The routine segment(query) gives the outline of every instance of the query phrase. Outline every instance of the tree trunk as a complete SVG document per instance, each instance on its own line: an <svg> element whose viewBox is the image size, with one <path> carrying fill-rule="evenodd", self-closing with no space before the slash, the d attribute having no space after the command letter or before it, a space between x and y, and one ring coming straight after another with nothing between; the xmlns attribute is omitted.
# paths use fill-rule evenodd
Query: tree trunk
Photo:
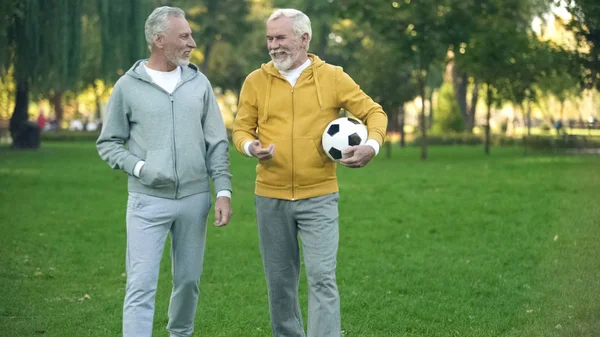
<svg viewBox="0 0 600 337"><path fill-rule="evenodd" d="M459 73L456 67L456 63L452 67L452 77L453 87L454 93L464 121L466 126L469 118L467 106L467 98L468 78L467 74L463 72Z"/></svg>
<svg viewBox="0 0 600 337"><path fill-rule="evenodd" d="M325 60L327 56L326 56L328 44L329 35L330 33L331 27L328 21L323 21L320 28L320 33L318 41L318 52L319 57Z"/></svg>
<svg viewBox="0 0 600 337"><path fill-rule="evenodd" d="M487 113L486 117L485 136L485 154L488 155L490 154L490 125L491 113L492 97L492 93L491 86L488 82L487 85Z"/></svg>
<svg viewBox="0 0 600 337"><path fill-rule="evenodd" d="M474 83L473 91L471 99L471 103L467 117L465 125L465 130L470 133L472 133L475 123L476 108L478 100L479 90L479 86L477 80L475 80Z"/></svg>
<svg viewBox="0 0 600 337"><path fill-rule="evenodd" d="M422 103L422 107L420 117L420 123L422 143L421 150L421 159L426 161L427 157L427 126L425 112L425 94L426 96L425 89L425 80L423 75L419 75L418 84Z"/></svg>
<svg viewBox="0 0 600 337"><path fill-rule="evenodd" d="M39 126L35 123L28 122L28 84L24 81L18 81L16 88L15 107L9 123L9 128L12 140L12 147L18 149L34 149L40 147L40 131Z"/></svg>
<svg viewBox="0 0 600 337"><path fill-rule="evenodd" d="M28 119L28 87L27 83L19 81L16 86L15 105L13 113L9 123L9 129L14 143L16 133L21 129Z"/></svg>
<svg viewBox="0 0 600 337"><path fill-rule="evenodd" d="M402 104L399 108L398 124L400 136L400 144L401 148L406 146L405 137L405 129L404 131L405 123L405 116L404 105Z"/></svg>
<svg viewBox="0 0 600 337"><path fill-rule="evenodd" d="M391 109L391 113L389 114L388 115L387 134L389 135L396 132L398 128L398 118L399 108L395 107ZM391 158L391 154L392 146L391 141L387 141L386 144L386 158L389 159Z"/></svg>
<svg viewBox="0 0 600 337"><path fill-rule="evenodd" d="M431 87L428 93L427 101L429 102L429 114L428 121L429 119L428 127L430 131L434 123L434 116L433 103L432 98L433 100L434 89L432 88Z"/></svg>
<svg viewBox="0 0 600 337"><path fill-rule="evenodd" d="M208 71L209 63L214 42L209 40L206 44L204 50L204 59L201 68L202 73L207 76L209 76Z"/></svg>
<svg viewBox="0 0 600 337"><path fill-rule="evenodd" d="M59 130L62 128L63 116L63 112L64 112L62 104L62 92L58 92L53 95L52 96L50 100L52 105L53 105L55 112L55 117L57 125L57 130Z"/></svg>
<svg viewBox="0 0 600 337"><path fill-rule="evenodd" d="M531 135L531 104L529 100L528 100L526 104L527 113L526 111L527 119L527 136L530 137Z"/></svg>
<svg viewBox="0 0 600 337"><path fill-rule="evenodd" d="M101 108L100 96L101 98L102 93L99 92L99 89L96 83L96 81L93 81L94 94L95 98L96 114L95 113L96 123L101 123L102 121Z"/></svg>

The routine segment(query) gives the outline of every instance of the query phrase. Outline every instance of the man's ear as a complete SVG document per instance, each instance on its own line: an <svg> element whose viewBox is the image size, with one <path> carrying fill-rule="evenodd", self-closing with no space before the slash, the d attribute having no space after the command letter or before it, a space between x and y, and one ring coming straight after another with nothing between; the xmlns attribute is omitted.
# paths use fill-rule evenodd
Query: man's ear
<svg viewBox="0 0 600 337"><path fill-rule="evenodd" d="M154 44L157 48L162 49L163 47L164 39L164 35L159 33L160 34L154 34L153 39Z"/></svg>
<svg viewBox="0 0 600 337"><path fill-rule="evenodd" d="M310 35L309 37L308 33L304 33L303 35L302 33L301 40L303 44L301 45L304 47L308 46L308 44L310 40Z"/></svg>

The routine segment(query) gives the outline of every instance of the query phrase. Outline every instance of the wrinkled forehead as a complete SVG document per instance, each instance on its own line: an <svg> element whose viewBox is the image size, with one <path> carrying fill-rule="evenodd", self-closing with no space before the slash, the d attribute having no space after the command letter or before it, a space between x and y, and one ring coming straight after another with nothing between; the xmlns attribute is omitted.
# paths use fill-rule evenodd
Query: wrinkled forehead
<svg viewBox="0 0 600 337"><path fill-rule="evenodd" d="M267 36L272 36L283 35L290 36L294 35L293 28L293 22L291 18L285 17L281 17L271 21L267 23Z"/></svg>

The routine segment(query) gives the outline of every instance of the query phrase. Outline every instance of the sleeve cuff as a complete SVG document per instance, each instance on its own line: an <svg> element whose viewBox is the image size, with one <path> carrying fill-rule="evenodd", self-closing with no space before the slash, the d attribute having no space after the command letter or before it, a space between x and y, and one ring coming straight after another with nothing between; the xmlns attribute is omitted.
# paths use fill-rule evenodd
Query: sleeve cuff
<svg viewBox="0 0 600 337"><path fill-rule="evenodd" d="M133 173L134 176L139 178L141 169L145 165L145 161L140 160L140 161L137 162L134 168Z"/></svg>
<svg viewBox="0 0 600 337"><path fill-rule="evenodd" d="M231 199L232 192L228 190L222 190L218 192L216 196L217 198L223 196L227 197Z"/></svg>
<svg viewBox="0 0 600 337"><path fill-rule="evenodd" d="M380 147L379 143L376 140L372 139L368 139L365 145L371 146L374 150L375 151L375 155L377 155L379 151Z"/></svg>
<svg viewBox="0 0 600 337"><path fill-rule="evenodd" d="M248 157L253 157L253 155L251 154L249 149L252 142L251 141L247 141L244 145L244 151Z"/></svg>

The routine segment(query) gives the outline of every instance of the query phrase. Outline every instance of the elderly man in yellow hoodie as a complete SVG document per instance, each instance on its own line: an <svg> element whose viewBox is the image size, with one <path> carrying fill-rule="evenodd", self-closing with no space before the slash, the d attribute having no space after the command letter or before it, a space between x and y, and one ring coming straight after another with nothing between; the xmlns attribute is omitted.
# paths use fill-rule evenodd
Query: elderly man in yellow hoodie
<svg viewBox="0 0 600 337"><path fill-rule="evenodd" d="M267 20L267 47L272 60L250 74L242 86L238 111L233 129L233 142L240 153L258 159L255 198L260 247L266 277L273 336L279 337L341 337L340 305L335 272L339 238L338 219L338 185L336 175L336 163L328 158L321 146L321 136L328 123L337 118L341 107L347 110L367 124L369 139L366 144L349 148L340 164L354 168L363 167L375 156L384 140L387 123L387 117L380 105L376 103L339 67L328 64L315 55L308 53L312 33L309 17L296 9L278 9ZM309 288L308 317L308 331L305 335L298 299L300 260L298 236L301 241Z"/></svg>

